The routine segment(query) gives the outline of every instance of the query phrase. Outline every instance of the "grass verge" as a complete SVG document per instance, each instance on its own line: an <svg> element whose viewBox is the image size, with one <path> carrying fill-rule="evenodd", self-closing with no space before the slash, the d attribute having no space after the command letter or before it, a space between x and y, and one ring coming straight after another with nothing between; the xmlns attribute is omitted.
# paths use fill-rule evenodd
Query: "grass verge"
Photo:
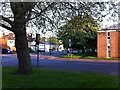
<svg viewBox="0 0 120 90"><path fill-rule="evenodd" d="M118 78L119 77L115 76L100 74L93 73L79 72L68 72L62 71L50 70L38 68L33 68L33 73L30 75L17 75L12 73L16 71L16 67L3 67L2 73L3 71L3 77L2 81L3 90L6 88L117 88L118 86Z"/></svg>
<svg viewBox="0 0 120 90"><path fill-rule="evenodd" d="M96 53L77 53L70 55L71 54L66 54L60 57L63 58L67 58L80 59L88 59L101 60L120 60L120 58L97 58L97 57Z"/></svg>

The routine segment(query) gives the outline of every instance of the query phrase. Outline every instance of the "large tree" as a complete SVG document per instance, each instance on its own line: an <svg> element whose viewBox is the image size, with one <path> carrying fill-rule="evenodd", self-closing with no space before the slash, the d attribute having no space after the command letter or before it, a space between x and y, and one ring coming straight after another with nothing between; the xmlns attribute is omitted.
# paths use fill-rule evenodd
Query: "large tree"
<svg viewBox="0 0 120 90"><path fill-rule="evenodd" d="M22 74L26 74L31 73L32 69L31 64L30 54L29 53L27 40L26 33L26 23L29 18L30 14L31 11L35 4L36 3L18 2L20 3L16 2L10 2L11 9L13 13L13 20L10 20L10 19L3 16L0 17L2 17L2 21L3 20L9 24L10 25L2 24L1 23L2 27L6 28L6 29L11 31L14 32L15 36L15 44L18 60L19 65L18 69L18 72Z"/></svg>
<svg viewBox="0 0 120 90"><path fill-rule="evenodd" d="M2 3L3 8L0 10L7 10L4 8L10 6L10 7L12 14L12 18L11 20L11 16L7 15L7 16L3 14L2 16L1 14L1 20L0 25L4 28L13 32L14 32L15 36L15 44L17 52L18 62L19 67L18 68L18 72L22 73L23 74L27 74L31 72L32 71L30 55L29 53L27 40L26 35L26 24L27 26L35 24L39 29L41 28L46 29L44 28L52 30L54 28L52 27L58 28L62 25L64 21L72 17L73 16L78 15L82 15L86 13L91 14L97 15L99 14L94 11L95 10L100 7L102 7L101 11L102 10L104 10L104 4L102 1L101 3L95 2L96 3L90 2L83 2L79 1L77 2L37 2L39 3L35 2L10 2L10 4L6 3ZM7 22L7 24L5 23L3 22ZM8 14L10 13L5 13ZM11 1L13 0L9 0ZM96 16L98 17L100 16Z"/></svg>

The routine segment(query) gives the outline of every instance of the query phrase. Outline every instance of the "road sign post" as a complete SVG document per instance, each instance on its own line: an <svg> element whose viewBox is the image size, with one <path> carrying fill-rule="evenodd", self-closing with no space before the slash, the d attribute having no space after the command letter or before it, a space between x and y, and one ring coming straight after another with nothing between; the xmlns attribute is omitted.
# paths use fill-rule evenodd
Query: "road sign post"
<svg viewBox="0 0 120 90"><path fill-rule="evenodd" d="M69 46L71 49L71 39L69 39Z"/></svg>
<svg viewBox="0 0 120 90"><path fill-rule="evenodd" d="M39 44L40 38L40 34L36 34L36 41L37 53L37 66L39 66Z"/></svg>
<svg viewBox="0 0 120 90"><path fill-rule="evenodd" d="M37 49L37 66L39 66L39 45L36 45Z"/></svg>

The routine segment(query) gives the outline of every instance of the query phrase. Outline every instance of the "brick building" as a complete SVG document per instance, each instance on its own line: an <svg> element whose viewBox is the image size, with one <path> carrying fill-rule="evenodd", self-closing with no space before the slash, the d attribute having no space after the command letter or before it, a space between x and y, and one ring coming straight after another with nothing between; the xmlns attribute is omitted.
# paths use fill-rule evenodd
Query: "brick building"
<svg viewBox="0 0 120 90"><path fill-rule="evenodd" d="M97 57L100 58L120 58L120 24L116 24L118 25L114 25L106 29L103 29L98 31L97 42L97 49L98 49L97 53Z"/></svg>

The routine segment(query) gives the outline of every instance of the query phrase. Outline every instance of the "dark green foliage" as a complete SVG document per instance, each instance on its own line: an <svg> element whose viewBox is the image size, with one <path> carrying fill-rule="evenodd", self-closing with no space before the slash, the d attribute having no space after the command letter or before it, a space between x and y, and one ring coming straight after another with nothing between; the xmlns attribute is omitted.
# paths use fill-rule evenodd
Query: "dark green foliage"
<svg viewBox="0 0 120 90"><path fill-rule="evenodd" d="M30 48L28 48L30 53L32 52L32 49Z"/></svg>
<svg viewBox="0 0 120 90"><path fill-rule="evenodd" d="M89 48L95 49L96 48L97 38L97 31L100 27L96 20L92 17L89 15L86 15L82 16L76 16L72 18L70 18L72 19L68 21L65 26L61 27L61 28L58 33L58 37L62 40L64 45L68 48L68 39L71 39L72 43L72 48L80 49Z"/></svg>

